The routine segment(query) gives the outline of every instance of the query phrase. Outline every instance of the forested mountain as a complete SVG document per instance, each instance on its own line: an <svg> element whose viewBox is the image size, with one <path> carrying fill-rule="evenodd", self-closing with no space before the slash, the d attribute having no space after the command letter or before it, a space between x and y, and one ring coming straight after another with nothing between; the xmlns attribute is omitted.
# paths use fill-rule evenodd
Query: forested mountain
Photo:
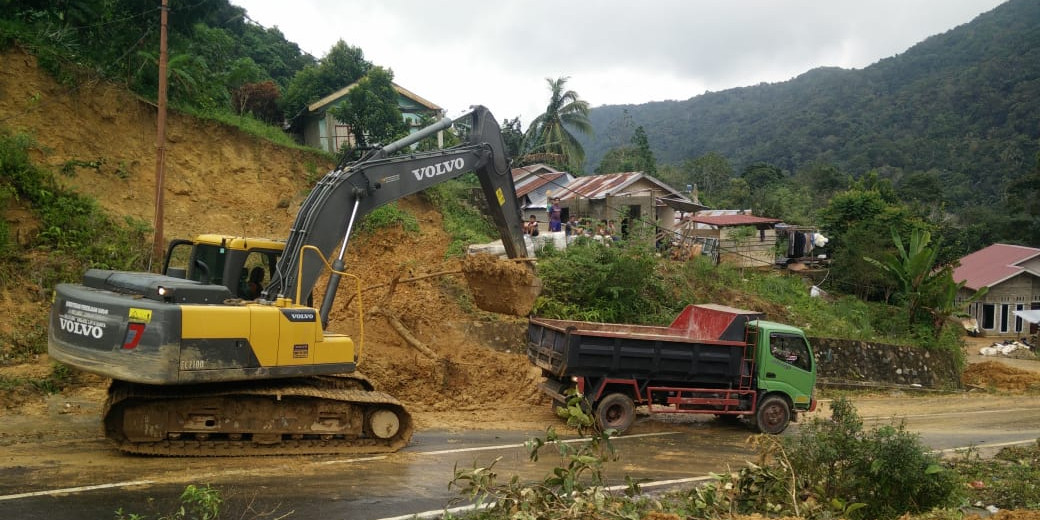
<svg viewBox="0 0 1040 520"><path fill-rule="evenodd" d="M817 68L788 81L703 94L686 100L592 108L590 118L595 130L595 139L583 138L588 160L585 171L592 171L611 146L628 141L633 129L642 126L659 163L677 165L713 152L727 158L738 173L753 163L768 163L790 173L825 162L856 178L875 168L898 187L904 179L927 176L942 186L941 201L950 209L999 204L1014 181L1034 171L1040 135L1040 1L1012 0L966 24L929 38L897 56L887 58L861 70Z"/></svg>

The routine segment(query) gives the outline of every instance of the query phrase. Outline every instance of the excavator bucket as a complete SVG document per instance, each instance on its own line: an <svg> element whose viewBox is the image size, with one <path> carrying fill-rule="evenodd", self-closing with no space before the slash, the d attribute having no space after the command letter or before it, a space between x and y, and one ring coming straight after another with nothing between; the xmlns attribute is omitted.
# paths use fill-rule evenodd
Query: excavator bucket
<svg viewBox="0 0 1040 520"><path fill-rule="evenodd" d="M462 264L462 270L475 302L480 309L490 312L520 316L525 316L530 313L542 288L541 280L535 276L533 266L528 262L502 259L488 254L467 255Z"/></svg>

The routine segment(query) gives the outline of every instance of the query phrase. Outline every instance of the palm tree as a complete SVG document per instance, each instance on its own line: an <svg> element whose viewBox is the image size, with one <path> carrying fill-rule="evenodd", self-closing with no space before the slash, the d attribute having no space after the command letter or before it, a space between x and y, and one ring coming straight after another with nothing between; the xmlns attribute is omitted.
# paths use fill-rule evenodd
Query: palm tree
<svg viewBox="0 0 1040 520"><path fill-rule="evenodd" d="M589 107L588 103L580 99L577 93L571 90L563 90L569 77L562 77L555 80L546 78L551 94L550 101L545 112L534 119L525 134L523 147L528 151L524 159L543 160L574 171L579 170L584 162L585 156L583 148L569 129L574 129L586 135L592 135L592 126L588 119Z"/></svg>

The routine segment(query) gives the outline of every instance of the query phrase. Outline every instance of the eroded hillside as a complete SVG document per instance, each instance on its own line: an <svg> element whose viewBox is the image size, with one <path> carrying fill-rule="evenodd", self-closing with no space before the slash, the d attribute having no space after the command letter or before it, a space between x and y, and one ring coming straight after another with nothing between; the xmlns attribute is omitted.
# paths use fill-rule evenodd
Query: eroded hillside
<svg viewBox="0 0 1040 520"><path fill-rule="evenodd" d="M416 216L422 229L417 235L393 228L353 240L347 266L363 280L365 309L377 306L383 314L369 316L365 323L361 370L382 389L400 398L416 413L419 426L490 427L529 416L539 430L544 422L527 411L537 399L534 386L537 377L521 354L507 351L516 323L502 318L463 311L465 288L456 276L436 277L397 286L391 294L382 285L393 279L458 268L458 261L444 258L449 239L441 226L441 215L421 198L409 198L400 206ZM31 134L39 145L35 159L51 168L71 189L95 197L107 211L151 222L154 217L156 108L115 85L89 81L68 88L58 84L27 54L9 51L0 58L0 125L9 132ZM310 183L332 165L322 156L275 145L216 122L203 121L171 112L168 118L164 232L166 239L208 232L284 238ZM1 300L7 315L6 333L19 326L44 326L49 293L29 276L7 283ZM340 297L329 329L358 335L356 302ZM42 396L22 395L8 401L8 413L46 414ZM34 231L32 214L24 208L11 208L4 215L23 239ZM48 371L50 362L43 356L32 365L0 365L1 374L36 374ZM411 347L388 322L384 315L392 316L435 354L431 357ZM95 392L107 382L89 376L76 392Z"/></svg>

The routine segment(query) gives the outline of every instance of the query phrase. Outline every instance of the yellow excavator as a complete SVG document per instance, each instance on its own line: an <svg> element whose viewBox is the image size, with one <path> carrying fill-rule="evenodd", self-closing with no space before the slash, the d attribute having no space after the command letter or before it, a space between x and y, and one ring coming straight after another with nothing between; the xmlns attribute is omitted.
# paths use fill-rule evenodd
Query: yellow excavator
<svg viewBox="0 0 1040 520"><path fill-rule="evenodd" d="M477 106L456 121L446 118L394 143L372 150L356 162L340 165L322 178L305 200L285 241L213 235L170 241L162 274L90 269L81 283L56 286L49 322L49 353L56 361L112 379L102 421L105 434L122 452L173 456L392 452L408 444L413 428L411 417L399 401L377 390L356 372L360 348L350 336L325 331L344 271L344 252L358 220L375 208L469 172L475 172L509 257L527 257L515 190L499 126L487 108ZM453 125L465 132L461 145L418 153L412 145ZM317 280L329 274L320 309L310 302ZM263 290L250 289L259 282Z"/></svg>

